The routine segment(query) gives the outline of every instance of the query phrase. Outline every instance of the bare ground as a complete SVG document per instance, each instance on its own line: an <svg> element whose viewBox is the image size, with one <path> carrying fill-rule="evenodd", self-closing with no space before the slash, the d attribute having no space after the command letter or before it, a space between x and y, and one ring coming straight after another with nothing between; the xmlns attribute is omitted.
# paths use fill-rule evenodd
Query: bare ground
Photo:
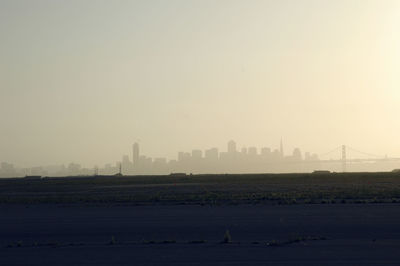
<svg viewBox="0 0 400 266"><path fill-rule="evenodd" d="M143 206L93 205L75 204L69 205L55 204L14 204L0 205L0 265L400 265L400 254L398 250L400 243L400 205L396 203L390 204L337 204L202 206L177 205L169 206ZM227 229L231 233L232 243L221 243Z"/></svg>

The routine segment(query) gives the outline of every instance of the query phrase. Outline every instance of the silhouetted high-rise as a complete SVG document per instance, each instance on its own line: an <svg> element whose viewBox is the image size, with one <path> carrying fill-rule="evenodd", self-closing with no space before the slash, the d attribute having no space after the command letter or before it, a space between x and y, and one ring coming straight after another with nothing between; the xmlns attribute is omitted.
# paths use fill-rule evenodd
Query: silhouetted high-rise
<svg viewBox="0 0 400 266"><path fill-rule="evenodd" d="M228 153L233 154L231 153L236 153L236 143L232 140L228 142Z"/></svg>
<svg viewBox="0 0 400 266"><path fill-rule="evenodd" d="M140 156L139 149L139 145L138 143L134 143L133 146L133 155L132 159L133 165L138 165L139 160Z"/></svg>
<svg viewBox="0 0 400 266"><path fill-rule="evenodd" d="M192 150L192 158L196 160L198 160L202 158L202 151L200 150Z"/></svg>
<svg viewBox="0 0 400 266"><path fill-rule="evenodd" d="M219 155L218 150L217 148L212 148L205 151L205 159L208 159L206 160L217 162L219 158L218 155Z"/></svg>

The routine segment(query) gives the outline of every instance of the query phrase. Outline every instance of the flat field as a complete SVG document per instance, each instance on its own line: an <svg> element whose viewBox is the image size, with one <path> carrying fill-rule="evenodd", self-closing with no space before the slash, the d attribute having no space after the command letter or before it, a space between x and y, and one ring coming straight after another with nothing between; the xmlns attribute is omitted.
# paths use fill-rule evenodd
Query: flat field
<svg viewBox="0 0 400 266"><path fill-rule="evenodd" d="M400 229L400 175L395 173L347 173L343 174L290 174L159 176L122 176L46 178L41 180L11 179L0 180L0 265L400 265Z"/></svg>
<svg viewBox="0 0 400 266"><path fill-rule="evenodd" d="M400 220L400 204L338 204L276 205L200 206L189 205L117 206L71 204L73 205L54 204L16 205L12 204L0 205L0 265L316 265L400 265L400 231L398 227ZM224 236L229 229L230 243L224 243Z"/></svg>
<svg viewBox="0 0 400 266"><path fill-rule="evenodd" d="M400 202L400 173L334 173L332 174L257 174L235 175L201 175L179 176L110 176L88 177L45 178L41 180L13 179L0 179L0 203L125 203L139 205L170 204L199 204L203 205L250 204L308 204L319 203L326 204L349 203L395 203Z"/></svg>

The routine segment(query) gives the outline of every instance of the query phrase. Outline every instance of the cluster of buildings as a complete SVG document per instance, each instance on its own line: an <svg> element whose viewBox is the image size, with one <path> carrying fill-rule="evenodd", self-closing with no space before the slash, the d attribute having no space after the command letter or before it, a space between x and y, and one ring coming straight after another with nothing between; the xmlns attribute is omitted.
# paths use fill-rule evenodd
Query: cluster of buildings
<svg viewBox="0 0 400 266"><path fill-rule="evenodd" d="M319 160L317 154L303 153L298 148L294 149L292 153L288 155L284 154L282 140L279 149L271 149L266 147L259 149L252 147L238 149L236 143L232 140L228 142L226 151L220 151L216 148L211 148L204 151L196 149L189 152L179 152L177 158L173 160L168 160L165 158L152 158L141 154L139 144L135 142L132 147L132 156L124 155L121 160L113 164L107 164L102 168L83 168L80 164L72 163L66 165L26 168L15 168L12 164L6 163L1 163L0 172L0 177L46 176L66 176L89 175L113 175L117 174L128 175L140 175L180 173L206 174L221 173L256 173L267 172L271 173L286 172L306 172L311 171L317 167Z"/></svg>
<svg viewBox="0 0 400 266"><path fill-rule="evenodd" d="M196 149L189 152L179 152L176 160L168 160L165 158L150 158L140 154L140 148L138 143L133 144L132 151L132 161L128 155L124 155L120 163L121 169L121 173L126 175L143 174L163 174L180 172L197 174L208 173L246 173L269 172L276 172L299 171L299 166L305 161L318 163L319 160L317 155L308 153L302 154L301 150L297 148L289 155L284 155L282 140L280 145L280 149L273 150L267 147L257 149L256 147L242 148L239 151L235 142L231 140L228 142L226 151L221 152L216 148L208 149L204 151Z"/></svg>
<svg viewBox="0 0 400 266"><path fill-rule="evenodd" d="M88 175L93 175L93 168L84 168L79 164L75 163L71 163L66 166L64 165L41 166L26 168L17 168L12 164L4 162L0 164L0 178L14 177L35 176L65 176Z"/></svg>

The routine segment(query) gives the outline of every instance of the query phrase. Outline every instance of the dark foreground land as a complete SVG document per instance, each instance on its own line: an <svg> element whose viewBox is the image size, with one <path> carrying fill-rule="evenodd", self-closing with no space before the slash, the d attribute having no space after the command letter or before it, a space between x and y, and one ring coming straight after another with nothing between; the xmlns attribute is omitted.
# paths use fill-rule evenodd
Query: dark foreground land
<svg viewBox="0 0 400 266"><path fill-rule="evenodd" d="M109 206L53 205L40 204L31 206L23 205L0 205L0 265L400 265L400 208L399 204L271 205L205 206ZM227 228L230 232L232 243L222 243Z"/></svg>
<svg viewBox="0 0 400 266"><path fill-rule="evenodd" d="M170 205L183 204L200 205L273 204L308 204L319 203L326 204L349 203L400 203L400 173L388 173L345 173L323 174L262 174L228 175L160 176L126 176L46 178L40 180L16 179L0 179L0 203L98 203L103 204L114 203L141 205Z"/></svg>
<svg viewBox="0 0 400 266"><path fill-rule="evenodd" d="M0 265L400 265L400 175L395 173L357 173L353 174L224 175L107 177L48 178L40 180L12 179L0 180Z"/></svg>

